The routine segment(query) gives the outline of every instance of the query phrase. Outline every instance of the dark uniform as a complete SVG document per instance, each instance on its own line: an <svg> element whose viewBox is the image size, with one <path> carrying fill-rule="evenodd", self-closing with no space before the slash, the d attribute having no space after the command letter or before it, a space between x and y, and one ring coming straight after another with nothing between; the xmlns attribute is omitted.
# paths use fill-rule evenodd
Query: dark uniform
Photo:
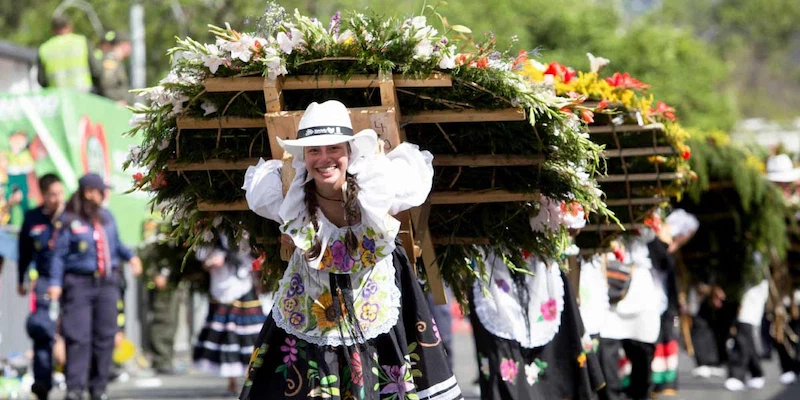
<svg viewBox="0 0 800 400"><path fill-rule="evenodd" d="M34 348L33 370L34 380L32 391L40 399L45 399L52 386L52 372L53 366L52 351L55 339L56 327L56 322L49 312L51 305L47 294L47 290L51 282L51 275L49 269L49 259L53 253L53 234L61 222L53 222L53 217L44 213L43 208L39 207L26 213L19 235L18 247L19 251L18 274L18 282L21 287L24 283L30 263L35 262L38 277L34 288L35 308L27 320L26 329L33 342Z"/></svg>
<svg viewBox="0 0 800 400"><path fill-rule="evenodd" d="M65 214L62 218L62 226L58 233L50 268L52 285L63 287L62 302L62 331L66 344L66 382L69 393L82 392L88 383L90 393L95 396L105 393L111 365L115 334L118 330L117 321L117 302L119 298L119 276L115 271L119 268L120 260L128 261L135 255L120 242L115 220L108 210L101 210L101 223L96 227L81 217L73 214Z"/></svg>
<svg viewBox="0 0 800 400"><path fill-rule="evenodd" d="M98 88L99 94L115 101L119 101L130 102L130 84L128 75L124 61L113 51L104 52L96 49L95 54L96 62L99 67Z"/></svg>

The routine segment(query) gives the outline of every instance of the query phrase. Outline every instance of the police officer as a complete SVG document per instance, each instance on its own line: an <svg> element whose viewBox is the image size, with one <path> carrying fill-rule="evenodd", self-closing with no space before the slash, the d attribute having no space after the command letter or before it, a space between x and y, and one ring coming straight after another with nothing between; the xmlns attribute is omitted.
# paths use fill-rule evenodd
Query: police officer
<svg viewBox="0 0 800 400"><path fill-rule="evenodd" d="M84 92L89 92L93 90L93 83L96 79L97 73L97 68L94 63L88 42L84 36L73 33L71 21L63 16L55 16L51 22L51 29L54 36L41 45L38 50L39 56L38 81L42 87L68 88Z"/></svg>
<svg viewBox="0 0 800 400"><path fill-rule="evenodd" d="M66 342L66 366L67 400L81 400L88 381L88 387L92 400L108 399L106 393L115 335L117 331L117 301L119 297L118 275L114 271L120 267L120 260L128 262L137 276L141 273L141 264L138 258L120 242L116 223L110 212L102 207L108 187L99 175L91 173L80 178L79 187L67 204L65 212L61 219L62 225L58 231L53 256L50 260L51 285L48 291L52 299L58 299L63 293L62 306L62 333Z"/></svg>
<svg viewBox="0 0 800 400"><path fill-rule="evenodd" d="M53 367L52 352L55 339L56 328L55 315L50 315L51 304L47 292L51 275L48 269L48 258L52 256L54 232L59 226L59 219L64 207L64 192L61 180L55 174L45 174L39 180L39 185L43 198L42 206L26 212L19 235L18 246L18 292L21 297L27 295L27 289L24 283L31 261L35 262L36 269L30 271L31 281L33 285L35 304L33 311L28 319L26 328L34 346L33 373L35 379L30 391L40 400L46 400L52 385L52 371Z"/></svg>
<svg viewBox="0 0 800 400"><path fill-rule="evenodd" d="M125 62L129 56L131 51L131 44L121 33L113 31L107 31L100 43L99 47L95 52L95 62L98 66L99 70L98 85L98 94L123 104L127 104L130 100L130 84Z"/></svg>

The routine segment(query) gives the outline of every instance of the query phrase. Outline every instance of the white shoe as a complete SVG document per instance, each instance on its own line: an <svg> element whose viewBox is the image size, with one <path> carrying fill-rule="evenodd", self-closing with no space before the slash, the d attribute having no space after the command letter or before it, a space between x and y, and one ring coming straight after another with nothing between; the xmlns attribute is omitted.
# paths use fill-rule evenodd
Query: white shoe
<svg viewBox="0 0 800 400"><path fill-rule="evenodd" d="M797 375L793 371L789 371L784 373L779 377L780 384L781 383L787 385L794 383L797 379Z"/></svg>
<svg viewBox="0 0 800 400"><path fill-rule="evenodd" d="M742 381L735 378L729 378L725 381L724 386L725 388L730 391L742 391L745 389L745 385Z"/></svg>
<svg viewBox="0 0 800 400"><path fill-rule="evenodd" d="M709 367L710 372L712 377L724 378L727 376L727 372L725 368L721 367Z"/></svg>
<svg viewBox="0 0 800 400"><path fill-rule="evenodd" d="M704 366L699 366L695 368L691 371L692 376L695 377L707 379L711 377L711 368L703 365Z"/></svg>
<svg viewBox="0 0 800 400"><path fill-rule="evenodd" d="M756 378L752 378L748 380L746 384L748 388L756 390L762 389L765 385L765 379L762 377L758 377Z"/></svg>

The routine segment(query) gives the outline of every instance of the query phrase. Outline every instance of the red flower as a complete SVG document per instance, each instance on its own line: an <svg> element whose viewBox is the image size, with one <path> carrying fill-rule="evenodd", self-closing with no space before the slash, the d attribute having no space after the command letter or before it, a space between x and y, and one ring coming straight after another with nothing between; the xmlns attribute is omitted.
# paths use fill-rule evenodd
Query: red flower
<svg viewBox="0 0 800 400"><path fill-rule="evenodd" d="M612 251L615 257L618 261L622 263L625 259L625 255L624 248L617 242L612 242L611 245Z"/></svg>
<svg viewBox="0 0 800 400"><path fill-rule="evenodd" d="M619 72L615 72L613 76L605 79L610 85L617 88L626 89L645 89L650 87L650 85L644 83L630 76L629 73L620 74Z"/></svg>
<svg viewBox="0 0 800 400"><path fill-rule="evenodd" d="M656 108L654 109L651 108L651 113L655 114L659 114L663 116L671 121L675 121L676 119L674 112L675 112L675 109L667 105L666 103L659 101Z"/></svg>
<svg viewBox="0 0 800 400"><path fill-rule="evenodd" d="M568 114L574 115L573 110L568 107L564 107L559 110L562 112Z"/></svg>
<svg viewBox="0 0 800 400"><path fill-rule="evenodd" d="M524 50L520 50L512 65L512 69L516 69L520 66L528 61L528 56L526 51Z"/></svg>
<svg viewBox="0 0 800 400"><path fill-rule="evenodd" d="M253 271L260 271L262 265L265 260L266 255L265 252L262 252L259 257L253 260L251 266Z"/></svg>
<svg viewBox="0 0 800 400"><path fill-rule="evenodd" d="M543 75L552 75L560 78L565 83L569 83L573 77L575 77L577 73L574 70L556 62L551 62L548 66Z"/></svg>
<svg viewBox="0 0 800 400"><path fill-rule="evenodd" d="M530 256L530 252L526 251L528 250L524 250L523 249L522 254L525 259L528 259Z"/></svg>
<svg viewBox="0 0 800 400"><path fill-rule="evenodd" d="M167 186L167 184L166 175L164 171L160 171L156 176L151 183L151 189L155 189L154 190L162 188Z"/></svg>
<svg viewBox="0 0 800 400"><path fill-rule="evenodd" d="M132 176L135 182L136 180L137 184L139 181L140 183L144 176L143 175L141 172L138 172L132 175Z"/></svg>
<svg viewBox="0 0 800 400"><path fill-rule="evenodd" d="M595 121L593 120L594 113L588 109L581 109L581 118L585 123L589 124Z"/></svg>
<svg viewBox="0 0 800 400"><path fill-rule="evenodd" d="M595 108L595 111L601 111L607 108L609 104L610 103L606 100L603 100L599 102Z"/></svg>
<svg viewBox="0 0 800 400"><path fill-rule="evenodd" d="M691 157L691 148L688 146L684 146L683 151L681 155L683 160L689 160Z"/></svg>
<svg viewBox="0 0 800 400"><path fill-rule="evenodd" d="M476 61L476 67L482 69L488 69L488 64L489 62L488 57L484 57Z"/></svg>
<svg viewBox="0 0 800 400"><path fill-rule="evenodd" d="M660 216L656 214L654 214L649 217L645 218L644 223L644 224L652 229L657 233L659 233L661 229L662 225Z"/></svg>

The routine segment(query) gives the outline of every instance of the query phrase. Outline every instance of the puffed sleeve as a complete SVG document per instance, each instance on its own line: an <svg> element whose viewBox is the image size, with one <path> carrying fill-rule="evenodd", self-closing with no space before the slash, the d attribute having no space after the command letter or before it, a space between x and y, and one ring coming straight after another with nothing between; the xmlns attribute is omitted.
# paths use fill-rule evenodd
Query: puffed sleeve
<svg viewBox="0 0 800 400"><path fill-rule="evenodd" d="M420 151L418 146L408 143L403 143L386 155L391 165L390 172L392 176L390 182L394 189L394 194L389 211L390 214L394 215L400 212L423 204L431 191L433 175L433 155L427 151Z"/></svg>
<svg viewBox="0 0 800 400"><path fill-rule="evenodd" d="M244 184L242 188L246 193L245 197L249 208L254 212L260 216L270 219L279 223L283 223L279 213L280 208L283 201L281 174L282 161L278 160L273 160L265 161L261 158L256 166L250 166L246 171Z"/></svg>

